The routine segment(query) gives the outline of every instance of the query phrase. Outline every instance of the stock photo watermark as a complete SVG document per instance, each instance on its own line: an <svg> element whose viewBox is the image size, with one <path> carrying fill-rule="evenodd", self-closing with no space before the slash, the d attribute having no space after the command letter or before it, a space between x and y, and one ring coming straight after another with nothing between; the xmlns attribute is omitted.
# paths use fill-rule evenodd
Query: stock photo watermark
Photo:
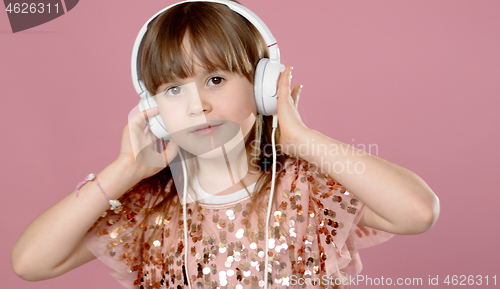
<svg viewBox="0 0 500 289"><path fill-rule="evenodd" d="M318 285L329 286L351 285L384 286L390 285L405 286L419 286L458 285L481 286L479 285L493 286L497 286L497 275L447 275L443 276L435 275L436 276L429 275L425 277L386 277L382 276L378 277L371 277L367 275L359 275L344 277L340 278L326 275L316 278L307 277L303 276L291 275L288 281L290 285L309 286L320 286Z"/></svg>
<svg viewBox="0 0 500 289"><path fill-rule="evenodd" d="M319 157L319 161L310 161L310 163L319 168L329 168L329 171L339 174L342 173L353 173L362 174L366 169L365 163L359 159L359 157L371 155L377 156L379 152L378 144L370 144L354 143L354 139L352 139L352 143L345 145L333 144L327 145L323 143L317 143L312 139L307 139L305 143L298 145L287 145L286 150L290 155ZM260 154L251 156L251 165L258 168L261 161L259 158ZM259 145L259 141L252 141L251 145L254 150L260 151ZM266 144L261 148L265 151L271 151L272 144ZM266 166L271 164L271 160L265 159L261 162ZM342 160L334 160L336 157L342 157ZM278 144L277 147L280 147L282 152L285 149ZM277 170L282 169L278 167Z"/></svg>

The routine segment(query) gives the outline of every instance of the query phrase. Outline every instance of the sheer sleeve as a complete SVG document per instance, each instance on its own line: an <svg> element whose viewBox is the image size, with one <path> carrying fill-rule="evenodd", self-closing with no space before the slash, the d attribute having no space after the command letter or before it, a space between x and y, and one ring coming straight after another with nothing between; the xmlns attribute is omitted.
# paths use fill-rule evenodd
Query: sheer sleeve
<svg viewBox="0 0 500 289"><path fill-rule="evenodd" d="M350 275L356 275L361 271L362 267L358 249L375 245L388 240L394 235L386 232L358 225L365 207L364 203L348 191L328 174L321 170L314 164L301 160L296 168L296 179L292 184L291 191L301 192L304 214L307 213L309 218L303 223L307 225L306 239L313 234L318 244L312 244L312 250L319 250L319 270L330 276L344 278Z"/></svg>
<svg viewBox="0 0 500 289"><path fill-rule="evenodd" d="M137 279L138 273L137 269L142 261L141 254L141 242L144 238L144 216L153 205L153 199L156 199L149 193L141 194L130 191L120 198L123 205L119 208L115 210L108 210L102 215L88 231L83 240L88 249L101 261L111 268L110 275L127 288L135 288L134 283Z"/></svg>

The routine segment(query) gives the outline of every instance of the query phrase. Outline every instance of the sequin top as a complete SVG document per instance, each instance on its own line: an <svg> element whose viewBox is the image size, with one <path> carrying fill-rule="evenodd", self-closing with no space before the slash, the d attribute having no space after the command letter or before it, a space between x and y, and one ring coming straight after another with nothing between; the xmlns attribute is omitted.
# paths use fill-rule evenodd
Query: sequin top
<svg viewBox="0 0 500 289"><path fill-rule="evenodd" d="M344 278L361 272L361 263L357 249L374 245L388 240L393 234L357 225L364 209L364 204L327 174L312 164L300 159L291 158L284 164L285 170L278 175L279 181L276 193L277 206L273 208L270 221L269 246L268 288L348 288L348 285L335 286L335 278ZM112 269L111 275L128 288L188 288L184 264L184 227L180 202L175 196L176 206L167 213L152 219L146 224L143 215L147 209L148 194L137 194L123 197L133 198L131 205L120 210L108 211L94 224L85 237L84 242L92 253ZM247 213L252 197L248 196L225 204L213 204L191 203L187 205L187 219L189 231L188 248L188 273L192 288L264 288L265 245L265 214ZM267 199L257 206L267 209ZM158 223L162 227L153 234L153 229ZM179 213L177 219L173 213L176 209Z"/></svg>

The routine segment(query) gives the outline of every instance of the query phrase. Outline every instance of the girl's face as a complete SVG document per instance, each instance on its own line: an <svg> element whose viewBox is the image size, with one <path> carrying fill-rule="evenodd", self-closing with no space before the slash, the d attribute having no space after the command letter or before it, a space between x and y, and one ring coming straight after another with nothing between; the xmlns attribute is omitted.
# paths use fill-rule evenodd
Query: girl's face
<svg viewBox="0 0 500 289"><path fill-rule="evenodd" d="M242 148L255 121L257 113L253 90L253 84L245 77L239 74L221 70L209 72L197 63L197 59L194 59L194 76L182 79L177 78L168 83L164 83L159 87L155 96L162 118L169 133L177 144L194 155L204 158L212 158L229 152L236 147Z"/></svg>

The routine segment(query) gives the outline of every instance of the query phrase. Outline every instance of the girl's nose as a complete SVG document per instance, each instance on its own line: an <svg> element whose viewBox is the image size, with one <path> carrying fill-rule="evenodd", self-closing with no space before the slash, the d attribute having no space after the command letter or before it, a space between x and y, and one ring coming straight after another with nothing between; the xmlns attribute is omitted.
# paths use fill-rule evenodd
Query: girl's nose
<svg viewBox="0 0 500 289"><path fill-rule="evenodd" d="M194 116L209 112L211 109L211 107L207 97L203 91L198 89L194 82L186 85L187 99L188 102L187 107L188 111L188 115L192 115Z"/></svg>

